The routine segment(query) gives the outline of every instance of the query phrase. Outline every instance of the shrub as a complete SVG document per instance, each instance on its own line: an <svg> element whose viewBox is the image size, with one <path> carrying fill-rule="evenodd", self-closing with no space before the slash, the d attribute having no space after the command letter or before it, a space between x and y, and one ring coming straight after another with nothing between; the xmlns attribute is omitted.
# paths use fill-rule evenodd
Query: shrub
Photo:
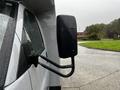
<svg viewBox="0 0 120 90"><path fill-rule="evenodd" d="M100 40L100 39L97 34L93 33L87 37L89 38L87 39L94 40Z"/></svg>

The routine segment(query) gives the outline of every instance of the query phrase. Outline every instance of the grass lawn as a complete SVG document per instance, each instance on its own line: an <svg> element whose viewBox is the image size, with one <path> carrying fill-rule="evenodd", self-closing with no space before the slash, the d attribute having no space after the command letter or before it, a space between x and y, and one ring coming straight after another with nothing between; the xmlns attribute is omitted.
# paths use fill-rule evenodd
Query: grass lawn
<svg viewBox="0 0 120 90"><path fill-rule="evenodd" d="M85 46L85 47L99 49L106 50L115 51L119 51L120 53L120 40L101 40L99 41L86 41L82 43L80 43L81 46Z"/></svg>

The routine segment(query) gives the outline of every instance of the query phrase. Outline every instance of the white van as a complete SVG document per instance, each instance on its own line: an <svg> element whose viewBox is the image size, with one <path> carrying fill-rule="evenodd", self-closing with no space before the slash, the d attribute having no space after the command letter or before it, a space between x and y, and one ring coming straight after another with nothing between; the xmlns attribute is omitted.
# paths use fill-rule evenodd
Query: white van
<svg viewBox="0 0 120 90"><path fill-rule="evenodd" d="M0 0L0 90L61 90L60 82L59 80L59 76L64 77L68 77L72 75L74 71L75 66L74 65L74 56L77 55L77 31L75 18L72 16L63 15L59 15L56 20L54 1L52 0ZM59 65L59 57L62 58L66 58L71 57L71 65ZM59 71L59 69L67 69L70 68L72 72L68 72L68 74L64 74Z"/></svg>

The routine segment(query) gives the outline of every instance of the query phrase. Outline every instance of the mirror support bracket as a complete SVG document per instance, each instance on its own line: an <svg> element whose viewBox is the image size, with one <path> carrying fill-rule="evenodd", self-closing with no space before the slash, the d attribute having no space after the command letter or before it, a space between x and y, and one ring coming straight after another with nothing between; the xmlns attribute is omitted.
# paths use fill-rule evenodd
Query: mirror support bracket
<svg viewBox="0 0 120 90"><path fill-rule="evenodd" d="M60 65L56 63L42 55L37 54L33 52L32 51L31 56L30 54L28 61L29 59L28 63L29 61L29 64L34 64L35 68L36 67L39 65L40 65L46 69L47 69L52 72L62 77L66 77L65 78L69 77L74 73L75 67L74 56L71 57L71 65ZM47 65L44 64L38 61L38 57L42 57L41 58L49 63L54 66L61 69L71 69L71 70L68 74L64 74L60 72L59 72L56 70Z"/></svg>
<svg viewBox="0 0 120 90"><path fill-rule="evenodd" d="M65 65L63 66L59 65L45 57L41 55L40 56L41 58L53 65L57 67L62 69L71 68L71 70L68 74L64 74L60 72L59 72L56 70L40 62L37 63L46 69L50 70L52 72L62 77L66 77L65 78L69 77L74 73L75 67L74 57L71 57L71 65Z"/></svg>

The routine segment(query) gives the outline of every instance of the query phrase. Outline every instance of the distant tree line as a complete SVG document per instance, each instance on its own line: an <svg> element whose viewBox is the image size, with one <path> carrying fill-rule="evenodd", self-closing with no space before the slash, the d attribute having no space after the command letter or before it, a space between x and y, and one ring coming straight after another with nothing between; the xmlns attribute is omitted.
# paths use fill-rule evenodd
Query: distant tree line
<svg viewBox="0 0 120 90"><path fill-rule="evenodd" d="M86 28L84 32L86 34L87 38L87 39L94 40L107 39L107 38L110 39L120 39L120 18L118 19L117 19L108 24L102 24L104 23L100 24L97 24L91 25L87 27Z"/></svg>

